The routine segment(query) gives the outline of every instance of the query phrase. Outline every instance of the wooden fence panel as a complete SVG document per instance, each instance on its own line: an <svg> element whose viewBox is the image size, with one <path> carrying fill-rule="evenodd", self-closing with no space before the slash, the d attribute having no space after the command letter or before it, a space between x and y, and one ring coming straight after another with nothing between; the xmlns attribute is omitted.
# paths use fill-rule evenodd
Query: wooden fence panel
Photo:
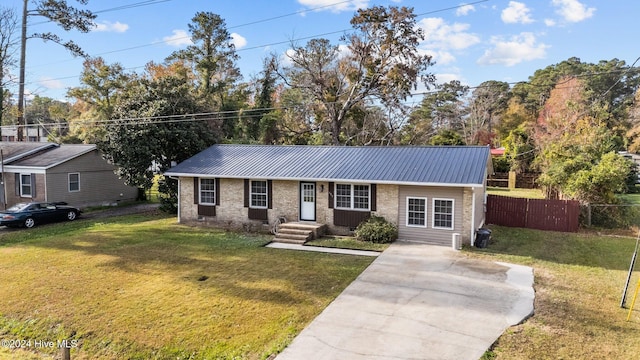
<svg viewBox="0 0 640 360"><path fill-rule="evenodd" d="M580 206L578 201L515 198L493 195L489 195L487 199L487 209L486 222L493 224L511 227L522 227L543 230L570 232L574 232L578 231Z"/></svg>
<svg viewBox="0 0 640 360"><path fill-rule="evenodd" d="M526 227L527 199L507 197L494 195L488 195L487 204L486 222L492 224L510 227Z"/></svg>

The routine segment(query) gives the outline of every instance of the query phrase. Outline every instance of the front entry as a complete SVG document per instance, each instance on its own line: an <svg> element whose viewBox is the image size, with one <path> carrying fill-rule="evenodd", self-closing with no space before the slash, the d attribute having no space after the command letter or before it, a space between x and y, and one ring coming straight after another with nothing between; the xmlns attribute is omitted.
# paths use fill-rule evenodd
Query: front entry
<svg viewBox="0 0 640 360"><path fill-rule="evenodd" d="M316 221L316 200L315 183L310 183L302 182L300 186L300 221Z"/></svg>

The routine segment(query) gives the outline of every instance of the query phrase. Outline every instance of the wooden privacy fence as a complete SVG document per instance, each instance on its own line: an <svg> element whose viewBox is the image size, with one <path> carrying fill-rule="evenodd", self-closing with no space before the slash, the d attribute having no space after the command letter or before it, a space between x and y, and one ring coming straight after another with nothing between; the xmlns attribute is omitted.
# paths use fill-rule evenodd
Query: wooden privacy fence
<svg viewBox="0 0 640 360"><path fill-rule="evenodd" d="M572 232L578 231L579 223L580 206L578 201L568 200L556 200L536 199L516 198L493 195L488 195L487 202L486 223L510 227L519 227L553 231Z"/></svg>

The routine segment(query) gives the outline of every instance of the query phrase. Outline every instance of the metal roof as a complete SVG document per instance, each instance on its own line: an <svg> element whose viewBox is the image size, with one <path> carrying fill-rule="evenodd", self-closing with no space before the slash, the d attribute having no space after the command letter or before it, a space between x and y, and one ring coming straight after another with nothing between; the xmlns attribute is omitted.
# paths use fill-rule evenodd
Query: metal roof
<svg viewBox="0 0 640 360"><path fill-rule="evenodd" d="M397 146L375 147L278 145L214 145L172 168L164 174L168 176L238 178L321 181L339 181L459 186L481 186L484 182L490 157L489 147L483 146Z"/></svg>

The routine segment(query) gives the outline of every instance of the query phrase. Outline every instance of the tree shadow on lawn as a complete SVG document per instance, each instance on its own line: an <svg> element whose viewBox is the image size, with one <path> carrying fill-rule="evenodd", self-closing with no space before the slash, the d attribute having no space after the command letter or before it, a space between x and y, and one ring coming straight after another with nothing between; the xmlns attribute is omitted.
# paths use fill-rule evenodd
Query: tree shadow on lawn
<svg viewBox="0 0 640 360"><path fill-rule="evenodd" d="M159 275L170 278L174 281L188 282L200 290L210 288L229 296L292 305L306 301L310 297L326 297L334 294L337 287L343 288L373 260L330 254L284 251L262 247L271 240L261 235L246 235L214 229L193 228L180 225L164 225L141 230L136 228L137 223L127 221L127 225L115 222L129 227L115 231L88 229L85 234L55 237L42 241L29 241L29 245L66 251L78 252L80 256L100 258L92 266L104 268L107 273L111 269L150 276Z"/></svg>
<svg viewBox="0 0 640 360"><path fill-rule="evenodd" d="M492 232L492 240L486 249L472 249L477 253L511 255L540 260L560 264L602 268L612 270L627 270L635 247L635 239L622 237L603 236L587 232L573 233L567 233L495 226L491 226Z"/></svg>

